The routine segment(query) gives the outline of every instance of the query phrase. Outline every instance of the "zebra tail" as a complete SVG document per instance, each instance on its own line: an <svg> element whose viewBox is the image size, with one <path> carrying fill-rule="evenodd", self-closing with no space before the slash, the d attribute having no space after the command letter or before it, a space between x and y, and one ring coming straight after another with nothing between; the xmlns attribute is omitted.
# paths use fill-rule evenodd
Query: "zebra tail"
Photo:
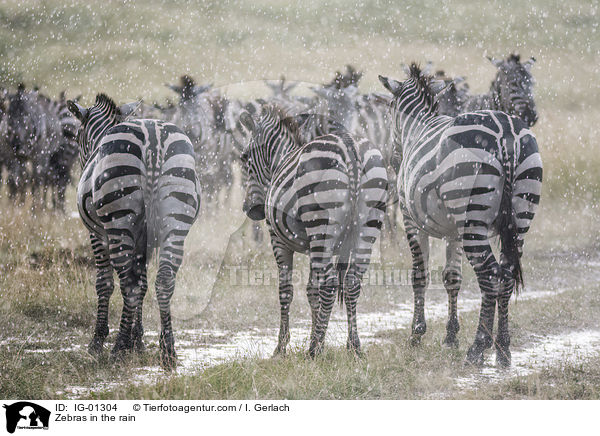
<svg viewBox="0 0 600 436"><path fill-rule="evenodd" d="M349 161L350 207L351 207L350 216L348 221L346 234L340 250L340 255L338 259L339 282L338 293L338 303L343 306L345 294L345 278L352 259L352 255L359 237L358 218L359 176L359 157L355 142L351 136L344 132L341 136L348 151Z"/></svg>
<svg viewBox="0 0 600 436"><path fill-rule="evenodd" d="M512 159L508 158L507 153L505 153L504 165L505 179L500 207L499 234L501 246L501 251L509 263L512 267L512 274L515 281L515 292L517 296L524 286L523 274L518 246L518 232L516 212L513 207L512 201L513 193L513 182L514 166L510 164Z"/></svg>
<svg viewBox="0 0 600 436"><path fill-rule="evenodd" d="M158 241L160 232L158 226L159 225L157 217L158 215L156 198L157 200L159 196L158 189L158 177L155 176L154 172L149 171L152 175L146 182L147 184L144 188L144 205L146 222L147 242L147 257L148 261L154 257L158 263L158 256L154 256L159 249L159 245Z"/></svg>

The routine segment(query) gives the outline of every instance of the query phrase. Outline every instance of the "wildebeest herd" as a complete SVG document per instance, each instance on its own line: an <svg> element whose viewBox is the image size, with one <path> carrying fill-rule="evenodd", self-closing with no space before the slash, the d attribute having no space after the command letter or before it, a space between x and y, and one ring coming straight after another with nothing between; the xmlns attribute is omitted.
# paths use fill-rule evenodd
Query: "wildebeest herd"
<svg viewBox="0 0 600 436"><path fill-rule="evenodd" d="M190 76L182 76L178 85L168 85L180 97L177 103L146 105L139 102L119 106L108 96L98 93L94 106L86 108L73 101L53 101L23 86L2 98L0 163L6 169L9 195L21 202L30 189L36 206L46 206L46 189L53 189L54 208L62 209L72 166L78 154L82 172L76 197L80 215L89 231L97 268L98 317L89 352L101 354L108 331L108 304L114 288L113 272L117 271L124 303L119 332L112 354L116 357L134 349L143 350L142 302L147 289L147 262L156 249L159 262L156 283L161 322L160 348L163 365L171 369L176 363L170 306L185 239L200 210L201 190L205 208L215 208L220 189L231 189L235 165L241 165L246 197L240 206L251 220L266 220L279 273L280 331L276 354L285 354L289 338L289 308L294 294L291 279L295 251L310 256L310 271L307 293L312 315L309 355L321 352L335 297L347 306L349 350L361 353L355 310L373 247L385 223L393 228L396 209L401 213L413 260L414 311L411 342L417 345L426 330L424 303L429 277L428 266L429 236L445 239L447 249L443 279L450 305L445 344L457 346L457 297L462 282L461 261L463 252L473 267L483 296L476 337L467 354L467 363L482 364L484 351L494 345L498 366L510 366L508 301L523 282L520 260L524 238L535 212L541 193L542 165L532 127L538 118L533 98L532 59L523 62L514 54L503 60L490 59L498 71L487 94L472 96L463 77L450 78L428 65L422 69L414 64L404 67L405 81L378 77L388 93L360 94L357 86L363 74L349 65L329 83L311 88L315 97L292 94L295 83L267 82L271 96L251 101L233 100L209 85L197 85ZM497 260L490 247L490 237L500 237L500 255ZM496 337L492 335L496 313L498 317Z"/></svg>

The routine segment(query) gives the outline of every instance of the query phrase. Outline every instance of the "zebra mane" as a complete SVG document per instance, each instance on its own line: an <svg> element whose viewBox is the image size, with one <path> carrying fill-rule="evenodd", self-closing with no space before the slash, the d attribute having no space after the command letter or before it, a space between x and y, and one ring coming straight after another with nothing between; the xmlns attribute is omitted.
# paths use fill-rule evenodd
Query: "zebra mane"
<svg viewBox="0 0 600 436"><path fill-rule="evenodd" d="M108 114L106 115L111 115L115 116L119 113L119 109L117 107L116 103L110 97L103 93L96 94L96 102L95 106L104 106L104 111Z"/></svg>
<svg viewBox="0 0 600 436"><path fill-rule="evenodd" d="M267 105L263 109L263 114L267 114L278 119L290 132L295 139L299 142L300 136L300 127L296 118L288 113L285 109L280 106L272 103Z"/></svg>
<svg viewBox="0 0 600 436"><path fill-rule="evenodd" d="M520 55L515 53L511 53L508 58L507 61L509 62L520 63Z"/></svg>
<svg viewBox="0 0 600 436"><path fill-rule="evenodd" d="M424 74L420 67L417 63L413 62L409 68L409 78L415 80L417 86L424 96L427 104L432 110L433 112L437 113L438 109L438 102L436 97L437 93L433 88L433 86L435 79L433 76Z"/></svg>

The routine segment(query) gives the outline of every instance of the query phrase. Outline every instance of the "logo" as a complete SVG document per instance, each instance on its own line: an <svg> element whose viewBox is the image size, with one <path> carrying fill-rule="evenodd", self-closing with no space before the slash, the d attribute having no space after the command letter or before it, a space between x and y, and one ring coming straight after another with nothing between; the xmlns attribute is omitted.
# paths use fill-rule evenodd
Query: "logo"
<svg viewBox="0 0 600 436"><path fill-rule="evenodd" d="M43 407L31 402L17 402L10 405L2 405L6 410L6 428L9 433L14 433L16 429L48 429L51 412Z"/></svg>

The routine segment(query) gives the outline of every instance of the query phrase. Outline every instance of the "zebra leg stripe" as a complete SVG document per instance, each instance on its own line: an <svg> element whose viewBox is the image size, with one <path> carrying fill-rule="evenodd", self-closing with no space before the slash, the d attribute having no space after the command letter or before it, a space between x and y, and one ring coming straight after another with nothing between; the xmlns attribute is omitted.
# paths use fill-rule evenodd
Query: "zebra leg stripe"
<svg viewBox="0 0 600 436"><path fill-rule="evenodd" d="M159 344L161 352L162 363L165 368L172 368L176 362L176 355L174 345L174 339L170 307L170 301L174 292L176 273L179 265L175 265L167 260L161 258L156 280L156 296L160 312L161 326L161 332L159 340Z"/></svg>
<svg viewBox="0 0 600 436"><path fill-rule="evenodd" d="M476 246L470 246L468 251L465 248L465 253L468 259L475 271L482 294L482 301L478 326L474 342L468 351L466 361L471 364L479 365L483 364L483 353L486 349L490 348L493 342L492 334L497 300L501 278L501 269L494 256L488 241L486 239L483 244Z"/></svg>
<svg viewBox="0 0 600 436"><path fill-rule="evenodd" d="M337 270L331 260L324 266L318 266L314 268L316 275L318 285L320 306L317 315L316 323L309 347L309 355L313 357L322 351L326 330L328 325L332 309L339 286L339 279ZM325 258L323 258L323 263L325 262Z"/></svg>
<svg viewBox="0 0 600 436"><path fill-rule="evenodd" d="M515 285L511 266L506 262L503 254L501 252L501 262L502 274L498 299L498 329L495 343L496 353L496 361L498 366L505 367L509 367L511 363L510 342L510 337L508 329L508 313L509 301L513 292Z"/></svg>
<svg viewBox="0 0 600 436"><path fill-rule="evenodd" d="M424 312L425 297L425 293L429 280L428 264L429 250L429 239L427 235L417 229L411 218L404 214L404 221L405 229L412 257L412 282L414 298L414 309L412 325L411 344L418 345L426 331L426 324Z"/></svg>
<svg viewBox="0 0 600 436"><path fill-rule="evenodd" d="M357 318L356 309L361 290L361 282L365 272L366 272L366 266L353 262L350 266L344 280L344 289L347 314L348 330L347 349L360 355L361 352L360 343L357 326Z"/></svg>
<svg viewBox="0 0 600 436"><path fill-rule="evenodd" d="M94 255L97 270L96 281L96 291L98 299L96 324L94 336L88 347L90 354L95 355L101 354L104 342L109 333L108 318L109 301L114 289L113 271L108 254L108 246L99 238L94 234L90 234L91 243Z"/></svg>
<svg viewBox="0 0 600 436"><path fill-rule="evenodd" d="M137 307L133 327L132 337L134 349L138 352L142 352L145 351L145 346L143 342L143 336L144 332L142 319L143 317L143 302L148 288L147 281L147 274L145 262L140 265L144 268L139 276L140 302Z"/></svg>
<svg viewBox="0 0 600 436"><path fill-rule="evenodd" d="M446 328L447 334L443 344L454 347L458 347L458 340L456 336L460 328L457 313L457 299L462 281L462 246L460 241L448 241L446 247L446 265L443 271L443 280L448 296L448 320Z"/></svg>
<svg viewBox="0 0 600 436"><path fill-rule="evenodd" d="M311 327L311 338L315 336L315 328L317 323L317 319L320 306L318 280L316 276L316 272L311 268L309 279L307 285L307 297L310 305L312 322Z"/></svg>
<svg viewBox="0 0 600 436"><path fill-rule="evenodd" d="M292 273L293 269L293 251L287 249L281 246L275 235L271 233L272 240L274 245L274 252L279 271L279 291L280 313L280 328L278 340L278 344L273 355L285 355L287 346L290 340L289 323L289 313L290 307L293 297Z"/></svg>

